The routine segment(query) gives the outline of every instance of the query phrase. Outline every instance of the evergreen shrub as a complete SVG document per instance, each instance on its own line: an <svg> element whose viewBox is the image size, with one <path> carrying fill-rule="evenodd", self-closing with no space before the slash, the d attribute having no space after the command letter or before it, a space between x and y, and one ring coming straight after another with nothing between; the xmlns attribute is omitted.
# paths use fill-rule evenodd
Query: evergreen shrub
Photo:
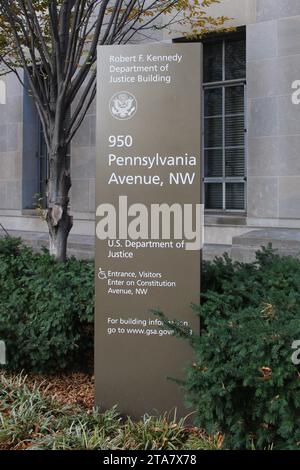
<svg viewBox="0 0 300 470"><path fill-rule="evenodd" d="M36 253L31 249L22 244L21 240L8 237L0 240L0 340L5 340L7 352L7 368L11 370L22 369L42 373L49 373L86 366L92 354L93 348L94 283L93 278L93 263L70 258L65 264L58 263L45 250L41 253Z"/></svg>
<svg viewBox="0 0 300 470"><path fill-rule="evenodd" d="M201 322L201 334L189 335L189 331L177 324L176 334L190 341L195 353L195 361L188 369L184 385L189 404L196 413L196 424L210 433L221 432L225 437L224 446L233 449L268 449L272 448L287 449L300 449L300 366L293 363L292 358L294 341L300 340L300 261L295 258L278 256L270 247L257 253L256 262L251 264L234 263L226 256L204 264L202 275L202 287L201 304L193 306ZM167 319L160 313L167 326Z"/></svg>

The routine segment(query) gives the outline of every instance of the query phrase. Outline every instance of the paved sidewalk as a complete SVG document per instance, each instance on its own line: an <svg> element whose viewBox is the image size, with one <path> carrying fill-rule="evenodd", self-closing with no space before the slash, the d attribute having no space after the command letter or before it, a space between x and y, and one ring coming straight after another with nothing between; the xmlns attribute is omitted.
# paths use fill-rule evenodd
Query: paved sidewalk
<svg viewBox="0 0 300 470"><path fill-rule="evenodd" d="M95 238L93 236L81 235L75 235L71 233L68 239L68 256L75 256L81 259L94 259ZM10 230L8 232L10 236L17 237L21 237L26 244L35 250L39 251L43 246L48 247L48 234L43 232L17 231ZM211 260L217 256L222 256L223 252L228 252L230 255L231 246L225 245L215 245L212 244L204 246L203 258L207 260ZM0 236L5 236L4 232L0 230Z"/></svg>

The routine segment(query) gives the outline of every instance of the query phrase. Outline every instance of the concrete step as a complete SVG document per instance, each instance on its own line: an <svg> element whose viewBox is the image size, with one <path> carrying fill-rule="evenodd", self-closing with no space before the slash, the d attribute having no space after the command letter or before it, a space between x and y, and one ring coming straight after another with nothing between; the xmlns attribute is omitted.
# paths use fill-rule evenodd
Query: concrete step
<svg viewBox="0 0 300 470"><path fill-rule="evenodd" d="M206 244L204 245L203 254L203 259L207 261L213 261L215 257L222 257L226 252L230 257L231 255L231 245L224 245L210 244Z"/></svg>
<svg viewBox="0 0 300 470"><path fill-rule="evenodd" d="M68 256L74 256L80 259L87 259L91 260L94 259L95 241L95 237L83 235L75 235L71 233L68 240ZM9 231L10 236L22 238L25 244L31 247L36 251L40 251L42 247L48 247L49 242L48 239L48 234L44 232L18 231ZM224 245L208 244L204 246L203 255L203 259L208 260L212 260L217 256L221 256L226 252L230 254L231 246L229 245ZM5 236L3 232L0 236Z"/></svg>
<svg viewBox="0 0 300 470"><path fill-rule="evenodd" d="M300 259L300 229L290 229L270 228L272 229L253 230L243 235L237 237L233 237L231 252L231 256L233 260L247 262L253 262L255 259L255 253L260 250L263 245L265 247L272 243L272 247L277 250L278 254L285 256L292 256Z"/></svg>
<svg viewBox="0 0 300 470"><path fill-rule="evenodd" d="M93 236L78 235L70 234L68 241L68 256L75 256L81 259L92 259L94 256L94 246L95 240ZM49 244L49 238L48 234L43 232L21 231L14 231L10 230L9 235L13 237L20 237L26 245L32 247L36 251L40 251L42 247L48 248ZM5 236L5 232L1 232L0 236Z"/></svg>

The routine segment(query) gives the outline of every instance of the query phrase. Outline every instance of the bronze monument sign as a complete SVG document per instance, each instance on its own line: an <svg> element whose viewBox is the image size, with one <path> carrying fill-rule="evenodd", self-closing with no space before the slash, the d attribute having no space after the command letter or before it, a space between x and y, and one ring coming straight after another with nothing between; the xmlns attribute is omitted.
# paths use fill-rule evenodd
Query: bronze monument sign
<svg viewBox="0 0 300 470"><path fill-rule="evenodd" d="M152 312L153 308L162 310L170 319L180 320L191 329L199 328L198 322L190 308L190 302L198 300L200 289L200 258L202 214L200 203L201 44L163 44L112 46L98 47L97 134L96 209L96 325L96 403L106 408L118 404L121 412L137 417L145 413L168 411L176 406L184 414L182 393L177 385L167 377L182 378L185 366L193 359L189 345L173 337Z"/></svg>

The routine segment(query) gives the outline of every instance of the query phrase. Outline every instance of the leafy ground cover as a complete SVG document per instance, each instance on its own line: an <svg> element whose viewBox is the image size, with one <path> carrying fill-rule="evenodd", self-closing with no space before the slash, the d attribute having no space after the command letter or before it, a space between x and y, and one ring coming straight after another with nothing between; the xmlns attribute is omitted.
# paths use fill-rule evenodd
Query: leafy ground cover
<svg viewBox="0 0 300 470"><path fill-rule="evenodd" d="M153 417L146 415L138 422L134 422L129 418L123 419L115 408L104 412L92 407L92 378L84 375L62 376L51 379L37 376L11 375L4 373L0 376L0 450L152 450L206 450L221 449L223 440L219 434L209 437L198 428L186 426L185 420L177 420L172 413L159 417ZM71 383L74 379L75 390L70 393Z"/></svg>

